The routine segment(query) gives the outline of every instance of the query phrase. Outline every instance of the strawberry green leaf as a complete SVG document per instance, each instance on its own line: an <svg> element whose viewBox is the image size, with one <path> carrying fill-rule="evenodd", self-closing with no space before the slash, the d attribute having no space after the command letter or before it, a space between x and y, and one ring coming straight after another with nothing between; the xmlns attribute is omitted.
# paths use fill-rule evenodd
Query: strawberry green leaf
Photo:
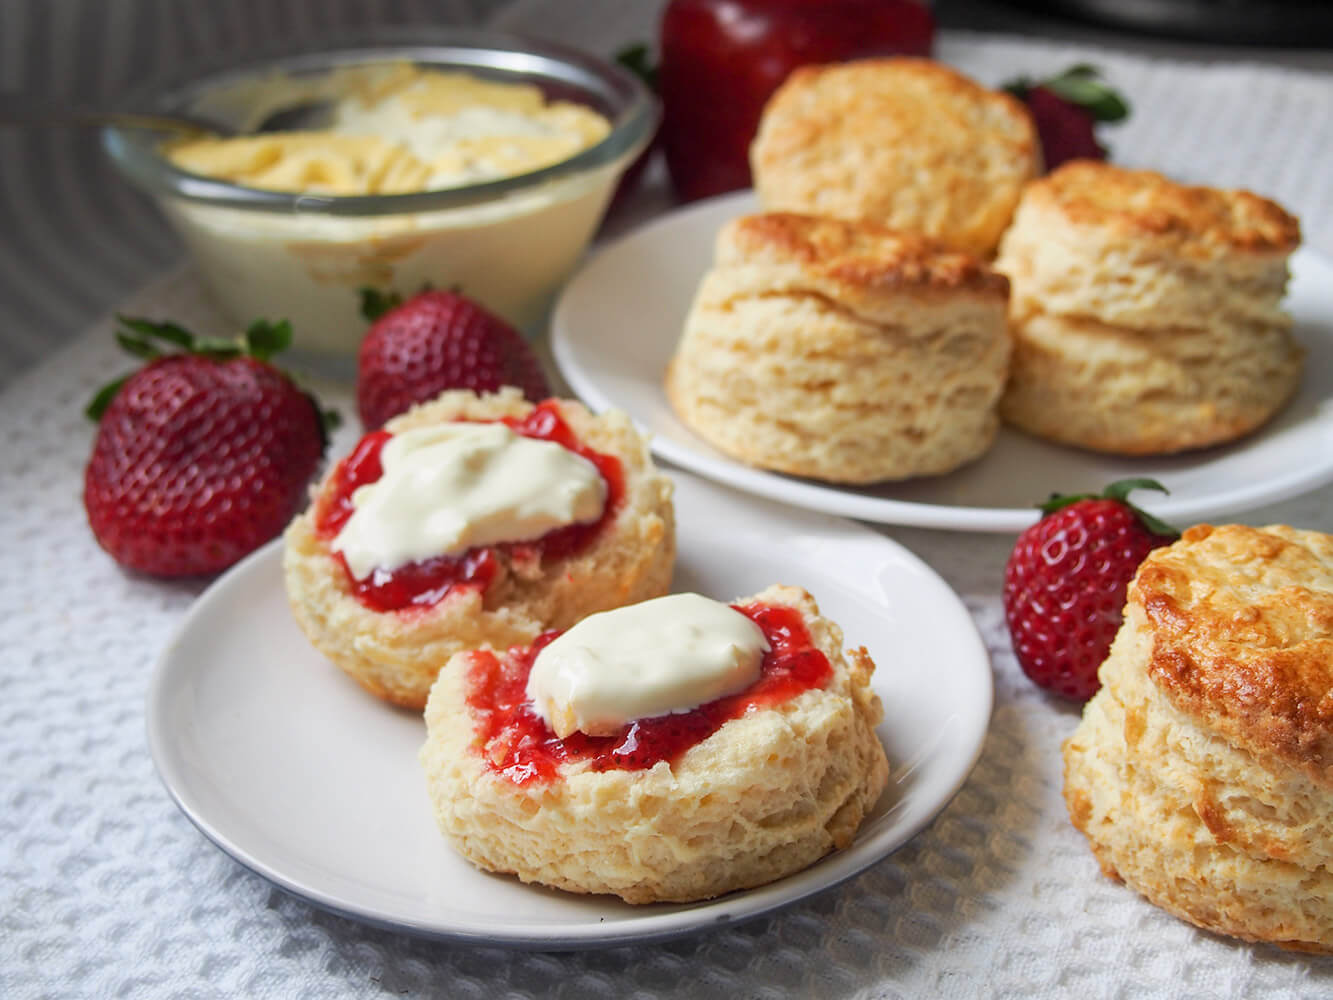
<svg viewBox="0 0 1333 1000"><path fill-rule="evenodd" d="M1135 489L1150 489L1169 494L1168 490L1157 481L1149 478L1131 478L1113 482L1103 491L1103 496L1124 503L1147 529L1155 534L1175 538L1181 533L1174 527L1128 501L1128 494Z"/></svg>
<svg viewBox="0 0 1333 1000"><path fill-rule="evenodd" d="M1097 122L1115 122L1128 118L1129 108L1124 98L1100 81L1088 78L1064 76L1046 82L1047 88L1062 98L1085 109Z"/></svg>
<svg viewBox="0 0 1333 1000"><path fill-rule="evenodd" d="M227 361L243 356L247 353L240 338L204 336L195 337L194 346L188 353L201 355L215 361Z"/></svg>
<svg viewBox="0 0 1333 1000"><path fill-rule="evenodd" d="M1136 489L1150 489L1169 494L1168 490L1154 479L1142 477L1124 479L1113 482L1103 490L1102 496L1106 498L1126 502L1129 493Z"/></svg>
<svg viewBox="0 0 1333 1000"><path fill-rule="evenodd" d="M274 355L287 349L292 341L292 328L290 322L286 319L275 322L261 319L255 321L243 334L245 353L265 362Z"/></svg>
<svg viewBox="0 0 1333 1000"><path fill-rule="evenodd" d="M123 386L130 376L127 374L103 386L93 397L84 409L85 416L94 422L99 422L111 401Z"/></svg>
<svg viewBox="0 0 1333 1000"><path fill-rule="evenodd" d="M169 355L194 354L216 362L226 362L247 356L269 365L272 357L290 347L293 339L292 325L288 320L271 321L263 319L256 320L243 333L232 337L196 336L181 326L168 322L156 322L140 318L116 316L124 329L114 331L115 338L126 351L145 361L152 361ZM100 389L83 411L90 420L99 420L130 375L124 375ZM319 415L326 445L330 433L340 426L342 417L336 410L323 410L312 393L306 392ZM174 352L164 351L158 341L180 349ZM294 382L291 372L272 366Z"/></svg>
<svg viewBox="0 0 1333 1000"><path fill-rule="evenodd" d="M618 64L633 73L643 81L651 91L656 92L658 71L657 67L652 63L650 50L647 44L640 42L627 46L616 53L615 60Z"/></svg>
<svg viewBox="0 0 1333 1000"><path fill-rule="evenodd" d="M136 317L129 317L117 314L116 318L123 326L144 338L151 339L155 338L186 350L194 349L194 337L189 331L178 325L168 321L158 322Z"/></svg>
<svg viewBox="0 0 1333 1000"><path fill-rule="evenodd" d="M1178 537L1180 532L1174 527L1128 501L1128 494L1135 489L1150 489L1169 494L1168 490L1154 479L1143 477L1121 479L1110 484L1099 494L1086 493L1070 495L1052 494L1047 500L1037 506L1045 516L1083 500L1096 499L1109 499L1120 503L1130 509L1144 526L1152 533L1173 538Z"/></svg>
<svg viewBox="0 0 1333 1000"><path fill-rule="evenodd" d="M153 360L161 356L161 350L147 338L132 332L122 331L115 331L114 336L121 347L127 352L143 360Z"/></svg>
<svg viewBox="0 0 1333 1000"><path fill-rule="evenodd" d="M317 399L311 396L319 412L321 425L326 445L329 437L342 425L342 416L340 412L331 408L325 409L319 407Z"/></svg>
<svg viewBox="0 0 1333 1000"><path fill-rule="evenodd" d="M383 291L370 287L363 287L359 290L361 298L361 305L360 310L363 317L372 323L388 312L402 304L402 296L394 291Z"/></svg>
<svg viewBox="0 0 1333 1000"><path fill-rule="evenodd" d="M1062 99L1083 109L1097 122L1117 122L1126 119L1130 113L1129 102L1102 78L1099 68L1089 64L1077 64L1056 75L1042 80L1021 76L1002 85L1002 89L1023 100L1033 87L1043 87Z"/></svg>

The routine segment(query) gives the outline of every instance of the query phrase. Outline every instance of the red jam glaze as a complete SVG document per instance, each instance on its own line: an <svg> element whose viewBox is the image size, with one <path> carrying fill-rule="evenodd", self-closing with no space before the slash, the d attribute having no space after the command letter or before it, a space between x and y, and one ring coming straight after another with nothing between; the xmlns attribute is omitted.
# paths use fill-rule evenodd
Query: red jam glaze
<svg viewBox="0 0 1333 1000"><path fill-rule="evenodd" d="M624 492L624 476L617 457L594 451L581 442L561 417L553 401L544 401L523 418L506 418L502 421L520 435L552 441L594 463L607 486L607 497L601 517L592 523L566 525L547 533L539 539L471 549L457 556L443 555L387 570L377 569L364 580L355 580L340 553L332 553L342 567L354 596L370 609L383 612L434 606L455 588L465 586L485 590L499 570L499 552L514 557L562 558L575 554L591 543L620 507ZM336 536L353 512L352 493L361 486L377 481L383 473L380 455L391 434L381 429L366 435L338 466L316 512L316 533L327 542Z"/></svg>
<svg viewBox="0 0 1333 1000"><path fill-rule="evenodd" d="M612 736L594 737L578 732L560 740L533 710L525 695L528 676L538 653L561 633L554 631L543 634L530 647L514 647L503 658L483 649L470 654L467 681L467 702L473 714L482 756L490 768L517 784L553 780L561 763L588 761L596 771L648 769L661 761L672 761L732 720L751 710L781 703L804 691L825 685L833 673L827 657L812 642L800 612L787 606L755 605L733 607L759 625L771 648L762 660L760 678L744 691L709 702L690 711L636 720Z"/></svg>

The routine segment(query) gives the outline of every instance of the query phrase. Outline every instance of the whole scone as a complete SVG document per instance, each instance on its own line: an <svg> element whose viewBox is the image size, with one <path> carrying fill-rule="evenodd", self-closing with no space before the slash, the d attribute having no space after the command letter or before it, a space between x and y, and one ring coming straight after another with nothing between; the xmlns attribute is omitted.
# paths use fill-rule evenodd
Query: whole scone
<svg viewBox="0 0 1333 1000"><path fill-rule="evenodd" d="M1146 558L1129 590L1125 622L1100 673L1102 688L1087 705L1080 726L1064 746L1065 798L1073 824L1086 835L1106 875L1122 880L1164 909L1205 929L1303 951L1333 952L1333 628L1333 536L1281 526L1199 525Z"/></svg>
<svg viewBox="0 0 1333 1000"><path fill-rule="evenodd" d="M1005 320L1007 281L976 258L921 236L893 231L873 223L788 213L762 213L732 220L718 232L715 263L699 285L666 377L668 399L683 422L722 453L757 467L839 483L861 483L945 473L978 457L990 447L999 424L996 407L1007 374L1010 342Z"/></svg>
<svg viewBox="0 0 1333 1000"><path fill-rule="evenodd" d="M796 609L812 642L832 668L826 682L775 702L759 704L730 719L675 758L643 767L601 767L592 759L575 757L558 763L552 776L534 776L526 765L506 763L510 749L505 732L489 739L484 732L495 701L487 695L490 674L527 673L516 654L460 653L440 673L426 709L427 737L420 754L439 827L461 854L478 867L573 892L614 894L631 903L698 900L771 882L809 866L831 851L848 847L887 782L888 764L875 730L883 710L869 683L875 666L863 648L843 652L841 629L822 616L810 595L796 588L776 586L733 603Z"/></svg>
<svg viewBox="0 0 1333 1000"><path fill-rule="evenodd" d="M1010 95L986 88L947 66L926 59L888 58L797 68L767 102L750 153L755 190L764 209L869 219L897 229L930 235L953 247L988 257L993 254L1018 202L1023 184L1041 172L1040 140L1025 106Z"/></svg>
<svg viewBox="0 0 1333 1000"><path fill-rule="evenodd" d="M1010 319L1016 337L1011 377L1000 407L1005 420L1037 436L1102 452L1136 455L1165 454L1234 440L1268 421L1297 389L1304 357L1282 305L1288 278L1288 257L1300 242L1298 221L1273 202L1248 192L1182 185L1156 173L1089 161L1073 161L1027 187L995 264L1011 280Z"/></svg>
<svg viewBox="0 0 1333 1000"><path fill-rule="evenodd" d="M496 569L486 586L455 586L432 602L386 611L369 606L357 597L351 576L334 554L333 540L319 526L345 461L334 467L314 489L312 504L286 531L283 562L286 590L295 619L312 644L371 693L400 706L422 709L438 670L459 650L527 644L549 628L566 628L592 613L662 595L670 585L676 555L671 483L652 463L645 439L619 410L595 416L574 400L546 401L582 444L617 461L624 488L619 501L587 545L567 554L535 553L532 547L497 545L488 550ZM516 388L508 387L481 397L467 391L448 391L386 423L384 430L391 434L450 421L491 421L529 416L535 409Z"/></svg>

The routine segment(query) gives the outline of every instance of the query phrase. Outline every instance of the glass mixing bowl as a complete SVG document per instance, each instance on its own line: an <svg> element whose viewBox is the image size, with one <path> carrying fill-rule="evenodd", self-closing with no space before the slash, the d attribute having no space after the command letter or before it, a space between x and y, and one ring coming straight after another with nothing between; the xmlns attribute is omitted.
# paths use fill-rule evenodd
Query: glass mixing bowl
<svg viewBox="0 0 1333 1000"><path fill-rule="evenodd" d="M457 29L377 38L371 43L269 58L157 91L136 103L146 110L195 114L243 132L252 129L283 103L312 91L344 68L407 61L429 69L463 71L485 79L538 85L547 97L586 104L609 119L610 131L602 140L559 163L503 179L415 193L341 196L259 190L183 171L164 156L162 134L113 127L104 130L104 147L126 178L151 195L185 243L226 320L241 328L258 318L291 320L295 350L322 370L348 374L368 322L360 314L360 289L367 287L409 295L426 286L457 289L531 334L593 237L620 176L652 139L659 117L658 102L636 77L611 63L565 47L481 31Z"/></svg>

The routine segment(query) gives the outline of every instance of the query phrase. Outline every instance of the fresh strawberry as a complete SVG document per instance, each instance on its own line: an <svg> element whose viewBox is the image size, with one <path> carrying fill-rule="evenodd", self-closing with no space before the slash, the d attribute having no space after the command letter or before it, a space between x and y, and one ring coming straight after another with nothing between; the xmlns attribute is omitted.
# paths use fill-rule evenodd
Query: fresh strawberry
<svg viewBox="0 0 1333 1000"><path fill-rule="evenodd" d="M290 342L290 325L258 322L236 340L196 337L176 325L121 318L120 344L149 363L98 393L86 412L100 424L85 474L84 503L91 529L99 544L122 566L153 575L175 577L217 573L277 535L303 504L307 484L317 471L326 443L326 418L312 397L266 360ZM163 354L161 344L180 350Z"/></svg>
<svg viewBox="0 0 1333 1000"><path fill-rule="evenodd" d="M1041 140L1045 167L1048 171L1071 159L1107 159L1107 149L1098 141L1095 131L1096 124L1122 121L1129 115L1129 106L1123 97L1099 78L1099 70L1089 65L1077 65L1056 76L1035 82L1024 76L1006 84L1002 87L1027 104Z"/></svg>
<svg viewBox="0 0 1333 1000"><path fill-rule="evenodd" d="M493 391L505 385L518 386L529 400L540 401L550 393L536 356L517 330L470 299L451 291L425 290L401 304L393 305L377 318L361 344L358 359L357 397L359 412L366 430L376 429L393 416L448 389L469 389L479 393ZM367 295L366 310L373 316L376 304L372 295Z"/></svg>
<svg viewBox="0 0 1333 1000"><path fill-rule="evenodd" d="M1044 516L1020 535L1005 567L1003 604L1013 647L1021 668L1037 685L1071 699L1086 701L1099 687L1097 673L1122 622L1128 584L1148 551L1178 538L1176 530L1126 502L1127 493L1138 488L1165 489L1151 479L1127 479L1112 484L1100 495L1055 496L1041 507Z"/></svg>

